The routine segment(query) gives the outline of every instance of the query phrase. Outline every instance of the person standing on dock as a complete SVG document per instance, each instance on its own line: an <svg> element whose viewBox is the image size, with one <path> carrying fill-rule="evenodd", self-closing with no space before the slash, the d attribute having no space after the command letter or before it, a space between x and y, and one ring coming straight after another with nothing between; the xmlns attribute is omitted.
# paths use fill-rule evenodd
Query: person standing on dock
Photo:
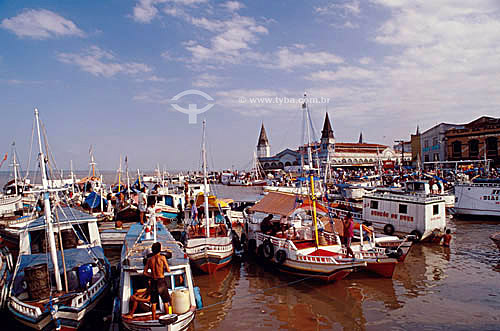
<svg viewBox="0 0 500 331"><path fill-rule="evenodd" d="M145 191L145 187L142 187L138 199L138 207L140 215L140 222L142 226L144 223L144 216L146 212L147 201L147 197Z"/></svg>
<svg viewBox="0 0 500 331"><path fill-rule="evenodd" d="M150 281L148 291L150 295L152 315L152 320L157 320L156 309L160 297L163 300L166 315L171 313L169 309L171 302L171 298L168 289L168 285L165 280L165 272L170 273L170 269L166 257L160 254L161 250L161 243L157 242L152 245L152 256L148 258L143 274L148 277L150 277Z"/></svg>
<svg viewBox="0 0 500 331"><path fill-rule="evenodd" d="M351 242L354 235L354 223L352 217L352 213L348 212L345 219L344 220L344 243L346 247L346 255L348 258L351 254L352 258L355 258L354 254L350 246L351 246Z"/></svg>

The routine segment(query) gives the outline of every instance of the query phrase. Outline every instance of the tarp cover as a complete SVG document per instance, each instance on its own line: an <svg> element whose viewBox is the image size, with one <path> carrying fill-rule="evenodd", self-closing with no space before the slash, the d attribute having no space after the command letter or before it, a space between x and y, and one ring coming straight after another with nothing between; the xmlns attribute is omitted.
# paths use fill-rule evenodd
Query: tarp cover
<svg viewBox="0 0 500 331"><path fill-rule="evenodd" d="M95 192L91 192L85 199L85 203L91 208L93 209L99 207L100 205L101 200L101 196ZM107 203L106 199L103 199L104 205L108 204Z"/></svg>
<svg viewBox="0 0 500 331"><path fill-rule="evenodd" d="M14 281L13 288L13 294L18 295L25 290L23 285L24 277L24 270L25 268L39 264L48 264L49 272L53 276L53 264L49 253L46 254L42 254L20 255L20 261L19 270ZM95 261L94 256L100 259L105 259L103 249L99 247L90 248L94 254L93 256L86 248L77 248L64 250L66 270L69 271L76 267L89 263L94 263ZM60 272L63 273L63 268L61 251L58 251L58 263Z"/></svg>
<svg viewBox="0 0 500 331"><path fill-rule="evenodd" d="M285 193L279 192L269 192L268 194L248 210L251 212L259 212L278 215L287 216L301 204L298 200L296 195L292 194Z"/></svg>

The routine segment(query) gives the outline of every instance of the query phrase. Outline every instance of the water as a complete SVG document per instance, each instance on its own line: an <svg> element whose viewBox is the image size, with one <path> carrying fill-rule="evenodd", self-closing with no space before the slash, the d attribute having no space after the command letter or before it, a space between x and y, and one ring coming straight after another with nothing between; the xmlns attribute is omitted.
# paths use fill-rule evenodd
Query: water
<svg viewBox="0 0 500 331"><path fill-rule="evenodd" d="M353 274L344 280L329 284L292 277L268 267L262 267L255 260L237 261L213 275L194 274L195 285L200 287L205 308L198 312L191 330L355 330L500 330L500 252L489 238L491 234L500 230L500 222L476 222L451 219L449 223L453 236L451 247L447 248L433 244L418 244L413 247L405 261L397 266L393 279L386 279ZM84 330L106 329L104 319L111 309L110 297L95 310ZM1 317L7 329L19 327L7 313ZM119 260L119 251L106 251L112 264ZM220 197L230 197L231 193L218 188Z"/></svg>
<svg viewBox="0 0 500 331"><path fill-rule="evenodd" d="M264 330L286 329L293 330L438 330L446 329L463 330L500 330L500 252L488 237L499 228L498 223L458 221L451 220L449 224L455 234L450 248L429 244L419 244L413 247L405 262L398 265L393 279L376 278L365 275L353 275L344 280L331 284L310 281L305 281L288 284L299 279L284 275L273 269L261 267L254 261L244 261L214 275L200 275L195 278L196 285L200 287L205 305L220 303L204 310L197 315L194 325L195 330L259 329Z"/></svg>

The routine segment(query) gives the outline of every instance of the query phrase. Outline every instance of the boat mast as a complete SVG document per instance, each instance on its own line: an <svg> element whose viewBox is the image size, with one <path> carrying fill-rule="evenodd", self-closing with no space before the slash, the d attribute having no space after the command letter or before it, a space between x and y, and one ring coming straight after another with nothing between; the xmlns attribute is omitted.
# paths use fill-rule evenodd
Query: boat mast
<svg viewBox="0 0 500 331"><path fill-rule="evenodd" d="M311 172L310 176L311 190L311 198L313 206L313 217L315 232L315 237L316 247L319 248L318 228L317 223L316 203L316 199L314 185L314 176Z"/></svg>
<svg viewBox="0 0 500 331"><path fill-rule="evenodd" d="M203 124L203 136L202 149L203 167L204 189L204 207L205 211L206 227L206 235L207 239L210 235L209 216L209 202L208 204L209 196L208 198L209 190L207 182L206 148L206 122L204 119Z"/></svg>
<svg viewBox="0 0 500 331"><path fill-rule="evenodd" d="M70 168L72 188L72 192L73 196L75 192L74 184L75 185L73 169L73 163L71 159L70 162Z"/></svg>
<svg viewBox="0 0 500 331"><path fill-rule="evenodd" d="M312 164L313 166L312 159L311 142L310 121L311 121L309 113L307 107L306 99L308 94L304 93L304 102L302 106L303 109L305 113L307 136L307 144L308 162L310 172L312 169Z"/></svg>
<svg viewBox="0 0 500 331"><path fill-rule="evenodd" d="M121 181L122 165L122 157L120 154L120 160L118 172L118 193L120 193L121 189Z"/></svg>
<svg viewBox="0 0 500 331"><path fill-rule="evenodd" d="M18 168L19 164L17 162L15 147L15 142L12 143L13 151L13 160L12 164L14 173L15 185L15 194L18 195Z"/></svg>
<svg viewBox="0 0 500 331"><path fill-rule="evenodd" d="M59 266L57 257L57 253L55 241L52 224L51 205L50 206L49 189L47 176L46 169L45 158L42 147L40 130L39 121L39 114L38 109L35 108L35 116L38 134L40 167L41 168L44 203L45 220L47 225L48 236L51 256L54 268L54 272L56 283L57 291L62 291L62 287L61 278L59 270Z"/></svg>

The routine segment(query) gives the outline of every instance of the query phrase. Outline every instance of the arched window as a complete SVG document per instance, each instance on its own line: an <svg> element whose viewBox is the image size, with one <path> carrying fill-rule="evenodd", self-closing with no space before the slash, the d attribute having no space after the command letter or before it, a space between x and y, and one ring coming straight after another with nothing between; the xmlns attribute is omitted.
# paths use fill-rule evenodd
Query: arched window
<svg viewBox="0 0 500 331"><path fill-rule="evenodd" d="M456 141L452 143L452 157L455 159L461 159L462 155L462 145L460 141Z"/></svg>
<svg viewBox="0 0 500 331"><path fill-rule="evenodd" d="M269 163L265 162L267 163L264 163L263 167L264 169L268 169L269 167Z"/></svg>
<svg viewBox="0 0 500 331"><path fill-rule="evenodd" d="M498 138L494 137L491 137L486 139L486 153L488 158L494 158L498 157Z"/></svg>
<svg viewBox="0 0 500 331"><path fill-rule="evenodd" d="M345 164L346 163L346 159L342 159L342 163Z"/></svg>
<svg viewBox="0 0 500 331"><path fill-rule="evenodd" d="M271 168L275 169L276 167L277 169L277 164L274 162L271 163Z"/></svg>
<svg viewBox="0 0 500 331"><path fill-rule="evenodd" d="M279 168L283 169L284 167L284 166L283 162L279 162L278 165Z"/></svg>
<svg viewBox="0 0 500 331"><path fill-rule="evenodd" d="M350 164L352 164L352 159L348 159L347 163L348 162Z"/></svg>
<svg viewBox="0 0 500 331"><path fill-rule="evenodd" d="M474 140L470 140L468 144L469 146L469 158L474 159L479 157L479 141L476 139L472 139Z"/></svg>
<svg viewBox="0 0 500 331"><path fill-rule="evenodd" d="M293 164L294 166L298 166L298 164L299 166L298 161L294 161Z"/></svg>
<svg viewBox="0 0 500 331"><path fill-rule="evenodd" d="M285 166L291 166L291 164L288 160L285 164Z"/></svg>

